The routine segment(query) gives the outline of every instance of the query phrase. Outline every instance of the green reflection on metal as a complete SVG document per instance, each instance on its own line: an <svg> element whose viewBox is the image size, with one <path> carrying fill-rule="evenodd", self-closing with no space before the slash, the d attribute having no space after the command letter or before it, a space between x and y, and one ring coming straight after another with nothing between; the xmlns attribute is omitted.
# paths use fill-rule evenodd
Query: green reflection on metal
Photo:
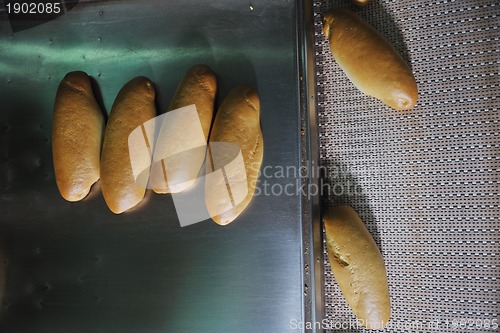
<svg viewBox="0 0 500 333"><path fill-rule="evenodd" d="M182 59L186 57L203 57L214 56L218 58L227 58L234 57L234 54L246 54L258 59L287 58L291 56L290 52L278 49L257 50L253 49L236 49L229 47L217 47L217 49L205 48L165 47L155 48L133 49L122 47L98 47L87 45L77 45L62 47L58 47L47 45L41 45L34 42L14 42L0 39L0 72L2 76L19 76L30 77L39 73L41 68L45 68L45 72L66 66L78 67L87 64L98 64L102 67L126 62L128 65L150 63L176 62L176 59Z"/></svg>

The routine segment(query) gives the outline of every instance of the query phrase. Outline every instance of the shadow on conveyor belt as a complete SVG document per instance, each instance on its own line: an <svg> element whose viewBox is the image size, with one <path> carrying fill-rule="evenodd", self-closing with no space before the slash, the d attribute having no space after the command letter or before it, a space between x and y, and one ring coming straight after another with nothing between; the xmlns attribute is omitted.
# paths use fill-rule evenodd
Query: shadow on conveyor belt
<svg viewBox="0 0 500 333"><path fill-rule="evenodd" d="M369 4L363 7L354 6L349 0L329 0L321 3L321 13L324 13L334 7L342 7L351 10L360 16L386 37L392 45L402 57L411 69L410 56L407 45L400 28L395 20L394 16L391 12L381 1L375 0L371 0Z"/></svg>
<svg viewBox="0 0 500 333"><path fill-rule="evenodd" d="M358 214L372 236L381 252L383 252L381 240L374 215L367 198L356 176L351 173L345 165L337 161L333 161L329 166L322 166L320 176L320 183L322 187L322 207L333 207L344 204L351 206ZM324 172L331 170L328 175Z"/></svg>

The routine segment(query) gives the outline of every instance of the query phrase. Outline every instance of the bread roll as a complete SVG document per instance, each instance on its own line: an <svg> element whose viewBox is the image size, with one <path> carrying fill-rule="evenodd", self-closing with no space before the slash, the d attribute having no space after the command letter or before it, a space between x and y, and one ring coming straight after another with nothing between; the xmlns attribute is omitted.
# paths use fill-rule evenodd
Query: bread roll
<svg viewBox="0 0 500 333"><path fill-rule="evenodd" d="M101 147L105 121L103 113L95 100L90 81L86 73L80 71L76 71L67 74L59 85L56 96L52 124L52 148L55 177L58 189L63 198L69 201L78 201L84 198L89 192L91 187L99 178Z"/></svg>
<svg viewBox="0 0 500 333"><path fill-rule="evenodd" d="M220 225L226 225L238 217L249 204L254 194L257 179L262 161L264 145L260 124L260 102L257 92L248 86L238 86L230 91L222 103L216 115L209 142L209 149L207 157L207 175L205 185L205 200L208 211L213 220ZM218 143L224 144L219 149ZM236 147L236 155L234 149L231 147ZM241 155L238 154L241 149Z"/></svg>
<svg viewBox="0 0 500 333"><path fill-rule="evenodd" d="M138 184L134 178L129 152L128 137L133 130L147 121L155 117L155 90L150 80L144 77L137 77L128 82L120 91L115 100L111 110L105 132L101 162L101 183L103 196L110 210L115 214L119 214L137 205L144 197L146 188L145 184Z"/></svg>
<svg viewBox="0 0 500 333"><path fill-rule="evenodd" d="M402 58L386 39L370 25L355 14L345 9L335 8L325 14L323 20L323 31L329 41L332 54L339 65L356 87L365 94L375 97L394 109L401 110L411 109L416 103L418 96L418 89L411 70Z"/></svg>
<svg viewBox="0 0 500 333"><path fill-rule="evenodd" d="M391 309L386 272L382 256L369 232L355 211L349 206L344 205L327 209L324 216L324 221L329 259L332 271L341 290L349 305L362 325L371 329L381 329L386 325L390 318Z"/></svg>
<svg viewBox="0 0 500 333"><path fill-rule="evenodd" d="M216 76L212 70L207 65L199 64L190 68L180 83L170 104L169 103L168 111L176 109L193 104L195 104L197 109L200 120L206 140L208 140L210 129L212 123L214 110L214 103L217 86Z"/></svg>
<svg viewBox="0 0 500 333"><path fill-rule="evenodd" d="M187 133L185 128L175 129L184 132L178 137L182 137L182 141L177 143L175 148L168 144L162 145L156 145L154 154L171 155L171 150L185 147L183 154L174 154L168 163L164 160L154 163L151 170L151 183L155 193L177 193L182 191L191 186L197 177L201 167L205 158L205 148L192 149L199 145L199 138L196 133ZM172 100L168 108L168 112L174 110L194 104L196 107L199 120L203 131L204 137L203 143L205 147L208 138L213 117L214 107L214 102L216 91L216 77L212 70L207 66L199 64L192 67L186 74L180 83ZM161 148L166 151L162 152L158 151ZM194 131L197 130L195 126Z"/></svg>

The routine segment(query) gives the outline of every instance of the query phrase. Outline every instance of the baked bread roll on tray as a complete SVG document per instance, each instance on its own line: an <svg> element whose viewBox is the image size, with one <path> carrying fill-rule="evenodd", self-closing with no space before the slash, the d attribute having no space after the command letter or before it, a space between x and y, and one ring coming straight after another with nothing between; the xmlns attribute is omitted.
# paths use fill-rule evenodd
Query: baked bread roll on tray
<svg viewBox="0 0 500 333"><path fill-rule="evenodd" d="M340 8L334 8L326 13L323 18L323 31L330 44L330 48L334 58L344 72L355 86L364 93L380 100L392 108L399 110L406 110L411 108L417 103L418 91L415 79L409 67L398 53L383 36L370 25L353 12Z"/></svg>
<svg viewBox="0 0 500 333"><path fill-rule="evenodd" d="M105 131L101 162L101 185L104 198L110 210L115 214L119 214L135 206L143 199L146 189L146 184L135 181L131 163L128 140L131 133L134 129L156 116L155 101L155 92L152 82L144 77L138 77L129 81L119 92L113 104ZM145 172L149 175L149 167ZM151 157L151 151L146 156Z"/></svg>
<svg viewBox="0 0 500 333"><path fill-rule="evenodd" d="M169 106L168 111L174 110L195 104L197 114L191 122L187 114L183 120L179 117L165 118L167 122L173 120L179 123L178 127L174 124L166 124L171 132L183 141L159 139L155 147L155 156L171 156L171 158L162 159L152 164L150 180L154 193L178 193L188 188L194 183L203 164L206 152L206 146L212 122L214 109L214 103L217 85L215 73L207 66L199 64L190 68L180 83ZM183 153L174 153L177 151L183 151Z"/></svg>
<svg viewBox="0 0 500 333"><path fill-rule="evenodd" d="M207 209L212 219L219 225L226 225L238 217L249 204L254 194L257 180L263 158L264 144L260 124L260 102L257 92L248 86L239 86L232 89L223 101L217 112L210 136L206 164L207 173L205 181L205 200Z"/></svg>
<svg viewBox="0 0 500 333"><path fill-rule="evenodd" d="M329 261L336 280L347 302L362 325L371 329L382 329L388 322L391 314L390 301L386 271L382 256L375 242L354 209L346 205L333 208L328 208L324 215L324 222Z"/></svg>
<svg viewBox="0 0 500 333"><path fill-rule="evenodd" d="M87 74L81 71L75 71L67 74L59 85L56 95L52 123L52 148L55 177L58 189L63 198L69 201L78 201L86 197L92 186L100 178L100 159L103 133L105 124L104 114L95 100L90 80Z"/></svg>

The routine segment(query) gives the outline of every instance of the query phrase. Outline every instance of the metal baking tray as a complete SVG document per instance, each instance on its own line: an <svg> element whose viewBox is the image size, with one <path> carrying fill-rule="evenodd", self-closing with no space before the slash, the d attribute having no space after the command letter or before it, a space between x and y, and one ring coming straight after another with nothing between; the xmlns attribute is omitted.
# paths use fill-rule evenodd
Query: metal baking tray
<svg viewBox="0 0 500 333"><path fill-rule="evenodd" d="M275 175L275 170L297 168L310 162L306 156L309 134L306 124L307 71L303 27L303 3L293 1L136 1L119 1L66 1L63 14L50 21L25 21L21 24L10 21L5 7L0 7L0 155L0 246L4 259L5 282L0 310L0 331L21 333L114 332L154 333L165 332L292 332L290 321L303 322L313 314L315 289L310 261L312 257L311 209L305 192L256 196L246 211L232 224L222 227L208 220L186 227L180 227L171 195L148 194L138 207L118 216L108 211L97 183L88 197L77 203L66 202L58 193L55 183L51 152L51 116L57 85L68 71L83 70L93 78L95 93L108 114L118 90L130 79L140 75L149 77L156 86L158 112L163 114L180 80L188 68L197 63L207 64L216 72L219 83L217 104L235 84L249 84L259 91L261 102L261 123L265 144L263 167L270 176L261 176L260 185L265 181L276 190L289 184L300 188L308 179L293 175Z"/></svg>
<svg viewBox="0 0 500 333"><path fill-rule="evenodd" d="M374 237L386 260L393 310L391 324L384 332L454 332L470 328L477 332L491 332L499 313L498 246L500 238L498 115L499 76L498 1L374 1L366 7L356 8L346 0L310 1L150 1L125 1L64 1L64 13L52 21L32 20L13 23L0 5L0 253L4 275L0 274L0 331L21 333L156 332L362 332L334 281L325 252L319 208L347 202L356 209ZM265 151L260 187L274 193L256 196L244 214L233 223L222 228L208 220L186 227L180 227L171 195L148 195L138 208L118 216L108 211L97 184L88 198L78 203L66 203L58 194L54 178L50 143L52 106L57 86L67 71L83 70L92 76L100 104L108 113L119 89L133 76L146 75L156 84L158 113L163 113L183 73L196 62L212 66L219 80L218 104L231 87L239 83L252 85L260 93ZM335 5L354 10L386 36L411 66L420 89L420 99L414 111L400 114L357 92L333 61L321 31L321 14ZM340 186L354 192L318 194L318 188ZM291 185L297 191L291 195L275 192ZM325 175L317 170L333 171Z"/></svg>

